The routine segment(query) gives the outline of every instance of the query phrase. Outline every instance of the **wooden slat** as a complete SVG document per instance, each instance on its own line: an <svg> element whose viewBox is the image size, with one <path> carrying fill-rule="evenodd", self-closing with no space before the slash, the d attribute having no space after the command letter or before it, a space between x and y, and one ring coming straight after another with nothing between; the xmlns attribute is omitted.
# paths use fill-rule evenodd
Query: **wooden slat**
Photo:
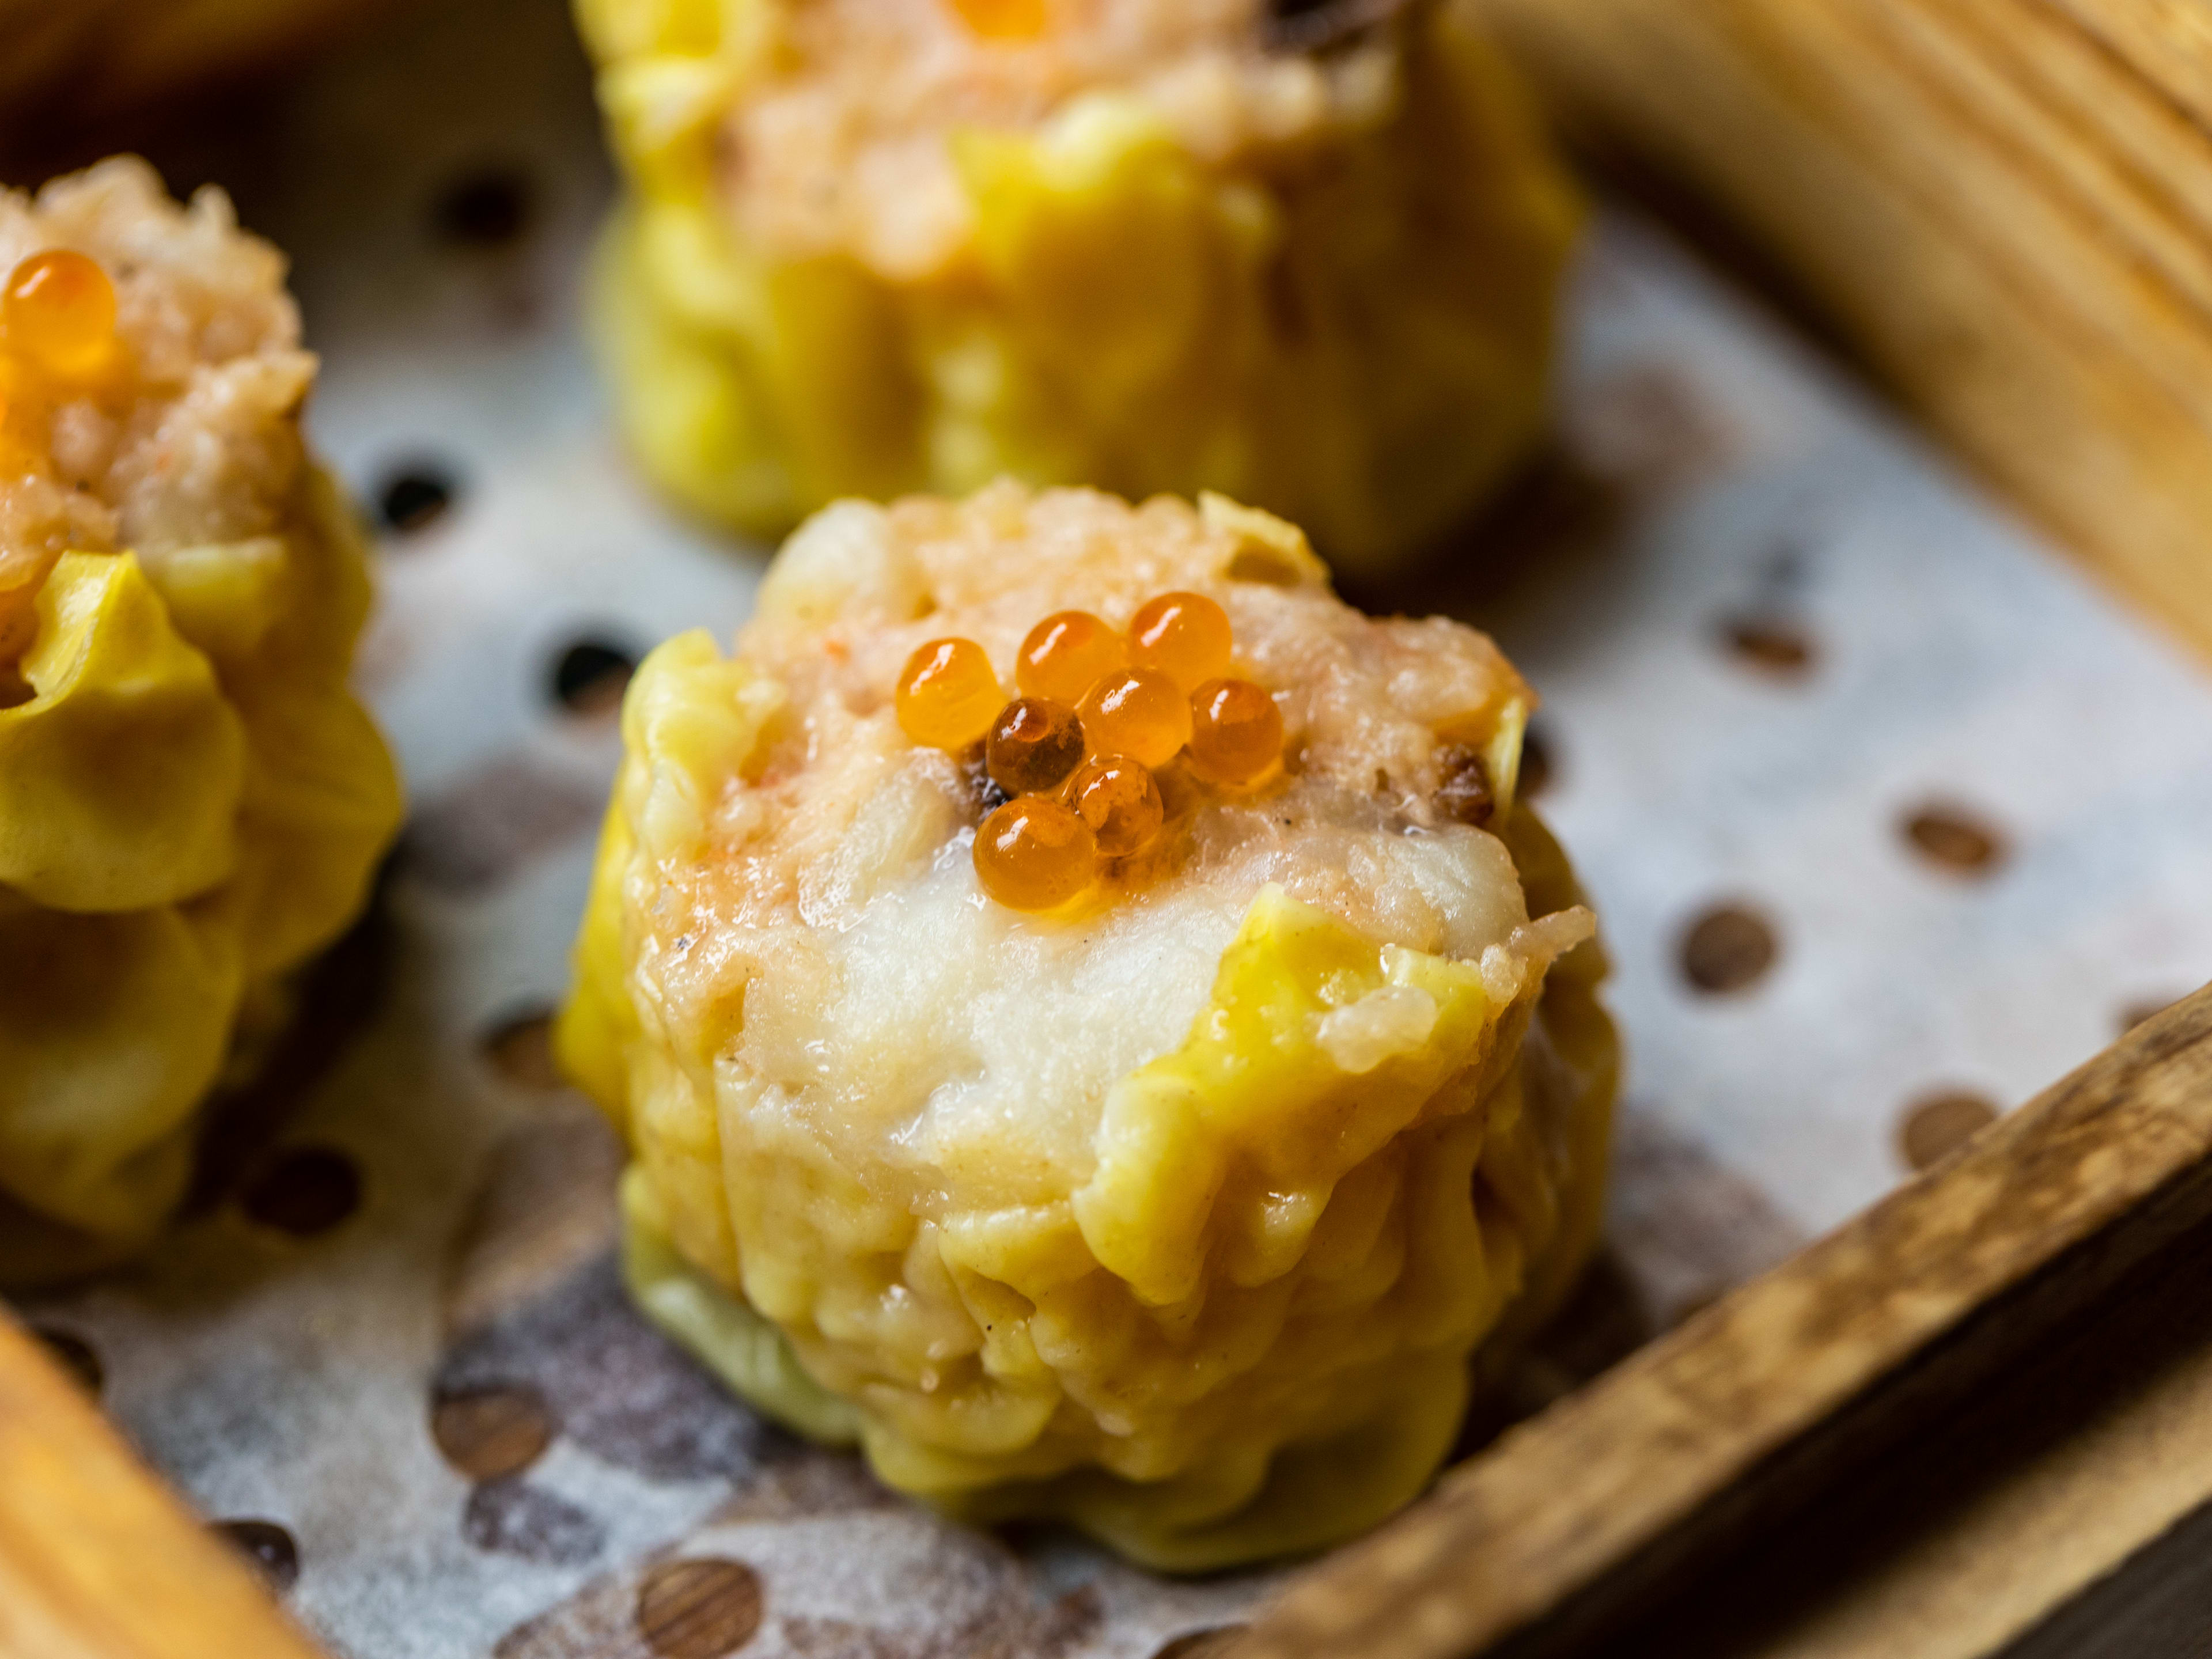
<svg viewBox="0 0 2212 1659"><path fill-rule="evenodd" d="M2108 1576L2092 1584L2054 1616L2003 1651L2002 1659L2145 1659L2145 1656L2187 1656L2205 1651L2205 1632L2212 1628L2212 1505L2195 1510Z"/></svg>
<svg viewBox="0 0 2212 1659"><path fill-rule="evenodd" d="M1668 1590L1665 1604L1636 1620L1637 1659L2071 1659L2079 1655L2169 1656L2198 1650L2150 1635L2190 1616L2212 1632L2212 1559L2202 1550L2212 1515L2212 1314L2203 1285L2212 1230L2199 1226L2107 1293L2083 1317L2042 1335L1960 1403L1830 1488L1792 1521L1764 1529L1749 1547Z"/></svg>
<svg viewBox="0 0 2212 1659"><path fill-rule="evenodd" d="M1870 368L2125 594L2201 648L2212 652L2212 13L2171 0L1470 0L1486 12L1586 144L1688 188L1773 261Z"/></svg>
<svg viewBox="0 0 2212 1659"><path fill-rule="evenodd" d="M2212 125L2212 9L2197 0L2051 0L2057 9L2087 33L2100 46L2118 57L2198 121Z"/></svg>
<svg viewBox="0 0 2212 1659"><path fill-rule="evenodd" d="M97 1412L21 1328L0 1314L0 1659L316 1659L317 1650L283 1618L242 1559L190 1516L133 1458Z"/></svg>
<svg viewBox="0 0 2212 1659"><path fill-rule="evenodd" d="M1568 1653L1619 1626L1683 1572L1731 1550L1945 1407L2072 1317L2156 1251L2212 1216L2212 988L2176 1006L1971 1143L1960 1155L1644 1351L1449 1475L1432 1497L1377 1534L1308 1571L1229 1651L1229 1659L1449 1659L1480 1653Z"/></svg>

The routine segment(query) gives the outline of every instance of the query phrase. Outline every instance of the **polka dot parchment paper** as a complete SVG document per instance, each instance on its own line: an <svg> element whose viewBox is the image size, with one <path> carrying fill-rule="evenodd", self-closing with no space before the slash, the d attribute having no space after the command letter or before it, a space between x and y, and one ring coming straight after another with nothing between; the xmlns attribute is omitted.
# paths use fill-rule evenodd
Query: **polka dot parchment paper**
<svg viewBox="0 0 2212 1659"><path fill-rule="evenodd" d="M946 1525L738 1407L627 1310L611 1259L615 1148L552 1069L544 1042L618 742L613 716L629 668L660 637L699 624L727 636L746 614L765 550L720 544L655 507L617 453L577 333L577 272L611 191L585 70L560 6L526 0L409 8L283 88L238 99L234 126L160 159L177 188L214 178L288 251L323 375L312 426L377 532L381 595L360 677L407 770L412 814L373 916L321 973L308 1016L330 1039L267 1081L258 1119L178 1236L140 1269L24 1309L58 1355L317 1633L347 1659L618 1659L997 1654L1006 1659L1194 1659L1249 1613L1269 1574L1170 1583L1048 1532L993 1539ZM1468 1448L1906 1179L2212 971L2212 684L1950 470L1897 417L1636 218L1601 211L1575 284L1554 441L1481 533L1401 591L1350 595L1376 609L1454 611L1492 629L1544 696L1523 776L1583 868L1601 916L1629 1055L1606 1250L1568 1316L1468 1427Z"/></svg>

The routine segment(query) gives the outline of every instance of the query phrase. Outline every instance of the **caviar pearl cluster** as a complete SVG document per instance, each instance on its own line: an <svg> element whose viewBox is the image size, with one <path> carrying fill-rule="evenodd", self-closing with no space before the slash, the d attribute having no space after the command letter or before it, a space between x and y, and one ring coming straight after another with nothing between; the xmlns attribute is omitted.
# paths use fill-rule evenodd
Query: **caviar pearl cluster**
<svg viewBox="0 0 2212 1659"><path fill-rule="evenodd" d="M1008 701L984 648L963 637L934 640L913 653L898 682L895 709L902 732L917 744L963 754L980 743L989 779L1007 796L976 832L974 866L985 892L1008 908L1033 912L1057 909L1088 893L1109 866L1145 853L1160 839L1167 817L1159 774L1174 766L1200 784L1224 791L1246 791L1267 783L1281 767L1284 724L1267 690L1231 672L1235 642L1230 620L1218 604L1201 594L1178 591L1157 596L1139 609L1125 633L1086 611L1061 611L1042 620L1025 636L1016 661L1017 698Z"/></svg>

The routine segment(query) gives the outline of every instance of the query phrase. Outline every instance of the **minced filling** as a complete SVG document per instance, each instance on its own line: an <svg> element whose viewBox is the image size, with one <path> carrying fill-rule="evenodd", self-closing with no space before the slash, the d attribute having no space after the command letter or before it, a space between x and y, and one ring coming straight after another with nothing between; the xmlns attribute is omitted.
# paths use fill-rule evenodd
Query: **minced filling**
<svg viewBox="0 0 2212 1659"><path fill-rule="evenodd" d="M894 280L935 272L966 243L973 216L949 139L960 130L1033 131L1083 94L1111 88L1135 95L1196 156L1215 166L1288 151L1330 128L1365 125L1387 113L1394 95L1395 58L1381 35L1321 58L1279 50L1268 0L1044 0L1031 8L961 0L787 0L724 132L722 188L738 224L756 245L787 257L847 251Z"/></svg>
<svg viewBox="0 0 2212 1659"><path fill-rule="evenodd" d="M962 503L848 504L819 516L786 548L738 647L744 662L780 686L783 707L744 777L726 787L696 863L665 869L647 950L672 1017L684 1024L741 1003L740 1066L761 1110L798 1113L864 1162L882 1154L882 1135L927 1102L904 1143L939 1169L1034 1196L1080 1179L1097 1104L1109 1082L1182 1040L1254 897L1270 884L1340 918L1370 939L1465 962L1508 941L1528 918L1513 860L1466 810L1469 744L1526 711L1528 689L1486 637L1446 620L1369 619L1337 599L1301 542L1291 553L1255 546L1233 521L1164 499L1135 508L1086 490L1029 493L1005 484ZM976 641L1011 684L1016 654L1042 612L1082 609L1123 628L1149 598L1169 589L1210 593L1231 618L1242 670L1279 694L1284 759L1262 787L1206 799L1143 855L1111 864L1100 888L1074 915L1036 920L987 898L977 884L973 844L992 807L954 755L913 743L897 722L894 686L914 651L944 634ZM1030 1147L1007 1166L980 1150L1008 1136ZM1354 1051L1373 1036L1348 1027L1339 1040Z"/></svg>
<svg viewBox="0 0 2212 1659"><path fill-rule="evenodd" d="M0 665L26 646L25 620L40 584L63 552L131 548L151 566L179 547L248 540L276 530L299 477L303 459L293 417L313 380L314 359L299 349L299 317L283 285L283 259L272 246L240 233L227 197L210 189L180 208L143 161L119 158L51 185L36 195L0 191L0 269L10 284L0 314ZM112 292L112 350L86 365L51 368L37 337L40 294L27 273L58 252L88 258Z"/></svg>

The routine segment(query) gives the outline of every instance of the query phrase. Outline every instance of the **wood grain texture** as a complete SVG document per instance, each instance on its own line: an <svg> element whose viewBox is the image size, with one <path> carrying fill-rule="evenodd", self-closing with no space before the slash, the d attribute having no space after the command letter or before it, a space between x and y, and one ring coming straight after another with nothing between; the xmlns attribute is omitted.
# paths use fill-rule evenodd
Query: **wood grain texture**
<svg viewBox="0 0 2212 1659"><path fill-rule="evenodd" d="M1297 1580L1230 1652L1237 1659L1453 1659L1473 1654L1577 1652L1631 1617L1687 1571L1720 1557L1944 1409L2106 1293L2116 1281L2212 1214L2212 988L2185 1000L1844 1228L1677 1329L1448 1476L1431 1498L1365 1542L1348 1547Z"/></svg>
<svg viewBox="0 0 2212 1659"><path fill-rule="evenodd" d="M2212 11L2197 0L2045 0L2082 28L2098 46L2118 57L2198 121L2212 123Z"/></svg>
<svg viewBox="0 0 2212 1659"><path fill-rule="evenodd" d="M2202 1283L2212 1231L2200 1225L2098 1299L2085 1316L2044 1334L1960 1403L1829 1488L1786 1524L1763 1528L1751 1547L1669 1590L1664 1603L1636 1620L1637 1659L2067 1659L2081 1653L2163 1656L2203 1650L2157 1635L2190 1616L2212 1632L2212 1559L2185 1541L2203 1537L2212 1488L2212 1334Z"/></svg>
<svg viewBox="0 0 2212 1659"><path fill-rule="evenodd" d="M189 156L217 105L227 120L236 119L240 93L274 82L356 33L365 33L420 0L0 0L0 183L25 189L118 152L170 152L176 160Z"/></svg>
<svg viewBox="0 0 2212 1659"><path fill-rule="evenodd" d="M335 27L375 11L372 0L0 0L0 100L5 100L5 125L21 116L75 106L72 115L98 120L230 73L283 58L313 45Z"/></svg>
<svg viewBox="0 0 2212 1659"><path fill-rule="evenodd" d="M2204 1653L2212 1621L2212 1505L2206 1505L2180 1521L2111 1574L2087 1588L2054 1616L2004 1650L2002 1659L2145 1659L2145 1656L2192 1656Z"/></svg>
<svg viewBox="0 0 2212 1659"><path fill-rule="evenodd" d="M0 1314L0 1659L316 1659L317 1650L280 1615L243 1561L197 1522L135 1460L88 1401L16 1325Z"/></svg>
<svg viewBox="0 0 2212 1659"><path fill-rule="evenodd" d="M2212 650L2212 12L2191 0L1475 0L1540 81L1565 121L1597 154L1616 153L1694 191L1778 265L1869 367L2116 586L2199 648Z"/></svg>

